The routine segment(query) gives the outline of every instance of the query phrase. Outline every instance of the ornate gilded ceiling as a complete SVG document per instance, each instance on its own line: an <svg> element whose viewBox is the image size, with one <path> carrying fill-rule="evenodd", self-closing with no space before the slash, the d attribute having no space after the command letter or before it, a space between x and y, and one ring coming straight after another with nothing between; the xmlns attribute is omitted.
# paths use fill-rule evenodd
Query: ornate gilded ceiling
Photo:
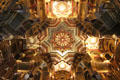
<svg viewBox="0 0 120 80"><path fill-rule="evenodd" d="M104 77L107 75L111 75L111 68L115 72L114 70L119 70L120 63L116 61L120 61L119 56L119 52L120 52L119 48L120 40L116 35L104 37L101 35L100 31L104 33L104 29L108 29L108 31L114 27L119 21L120 20L115 18L119 17L119 10L112 11L115 4L113 2L118 0L111 1L109 0L11 0L11 4L9 0L0 1L0 8L0 13L0 17L5 16L4 20L0 19L0 39L1 35L5 35L3 42L0 42L1 46L0 51L0 61L4 61L15 59L9 62L15 62L15 67L12 69L10 64L10 68L6 68L5 71L13 69L17 67L16 72L21 74L21 80L30 74L27 73L33 73L33 77L41 73L41 80L49 80L47 79L56 80L75 80L73 79L89 80L91 77L93 80L93 74L98 73ZM101 7L105 7L106 3L108 7L113 8L105 10ZM117 74L119 77L119 73L113 73L114 77ZM9 7L14 3L13 7ZM7 40L7 44L3 43ZM6 60L2 59L6 57ZM109 80L106 77L105 80ZM117 80L116 78L111 80ZM4 68L4 63L2 65ZM14 76L17 74L15 72ZM1 67L0 65L0 69L2 70ZM2 54L4 55L2 58ZM7 76L7 72L5 76ZM118 80L120 79L118 76ZM1 80L1 73L0 78ZM115 64L115 66L112 65Z"/></svg>
<svg viewBox="0 0 120 80"><path fill-rule="evenodd" d="M89 10L87 6L87 2L86 0L81 2L78 0L61 1L51 0L45 0L45 3L41 7L42 3L43 2L36 1L38 2L37 6L37 15L42 19L43 15L42 13L44 13L47 18L48 24L49 25L44 25L45 24L44 22L40 29L40 33L34 37L33 38L34 40L37 39L36 41L28 41L32 43L36 44L34 47L33 45L34 49L36 45L38 47L38 49L39 53L43 53L44 54L48 53L51 59L51 63L52 63L51 67L51 71L54 72L60 71L62 70L70 72L72 71L73 63L75 58L74 57L76 53L80 53L84 52L85 54L86 50L85 48L84 41L85 41L87 37L85 38L84 39L84 35L87 36L85 33L83 36L81 31L76 24L77 22L82 21L87 17L88 13L86 10L87 8L89 12ZM31 7L32 11L31 13L36 10L34 8L32 9ZM39 8L43 9L43 10L39 10ZM44 11L40 14L38 14L42 11ZM32 47L32 45L29 45L29 47ZM45 6L44 10L43 8L42 7ZM34 3L33 5L30 6L34 6ZM55 73L51 74L54 75L54 74ZM43 19L44 20L45 16ZM77 19L79 18L80 20ZM91 10L93 10L92 8ZM82 39L81 37L82 35Z"/></svg>

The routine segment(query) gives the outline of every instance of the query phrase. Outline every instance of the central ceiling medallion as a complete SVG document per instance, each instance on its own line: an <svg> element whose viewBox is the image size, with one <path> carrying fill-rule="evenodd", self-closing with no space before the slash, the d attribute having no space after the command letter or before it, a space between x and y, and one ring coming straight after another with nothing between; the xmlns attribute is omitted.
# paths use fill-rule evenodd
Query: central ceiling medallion
<svg viewBox="0 0 120 80"><path fill-rule="evenodd" d="M61 31L55 33L54 35L53 33L53 39L50 41L52 42L55 49L58 50L62 51L71 49L72 47L73 42L74 44L74 39L73 38L71 33L70 35L70 33L63 30L59 30Z"/></svg>
<svg viewBox="0 0 120 80"><path fill-rule="evenodd" d="M57 16L58 18L63 17L68 17L72 12L72 3L71 2L59 1L61 2L54 1L52 7L53 14Z"/></svg>
<svg viewBox="0 0 120 80"><path fill-rule="evenodd" d="M77 28L76 27L72 27L70 26L65 22L61 22L55 27L48 27L47 32L47 39L46 37L44 41L43 41L49 48L48 47L49 52L54 54L54 53L56 54L57 53L62 57L67 55L69 53L78 51L77 50L77 46L78 47L80 43L81 45L81 40L78 35L77 30Z"/></svg>

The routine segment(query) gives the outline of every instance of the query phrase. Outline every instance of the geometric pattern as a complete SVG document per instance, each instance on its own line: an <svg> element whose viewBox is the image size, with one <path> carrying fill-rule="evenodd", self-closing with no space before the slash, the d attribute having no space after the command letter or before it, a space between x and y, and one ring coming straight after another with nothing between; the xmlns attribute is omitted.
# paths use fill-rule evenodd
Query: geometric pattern
<svg viewBox="0 0 120 80"><path fill-rule="evenodd" d="M80 38L78 37L77 36L77 28L75 27L71 27L67 24L66 23L61 21L56 27L48 27L47 34L48 34L46 40L43 42L47 44L45 45L48 45L50 50L48 51L52 52L56 52L56 50L58 50L62 52L67 51L65 50L77 51L74 49L76 49L75 45L79 42L80 42Z"/></svg>
<svg viewBox="0 0 120 80"><path fill-rule="evenodd" d="M74 39L71 34L71 33L65 31L65 30L61 30L53 34L53 39L51 41L53 44L54 49L62 51L64 50L68 50L72 48L72 44L74 43Z"/></svg>

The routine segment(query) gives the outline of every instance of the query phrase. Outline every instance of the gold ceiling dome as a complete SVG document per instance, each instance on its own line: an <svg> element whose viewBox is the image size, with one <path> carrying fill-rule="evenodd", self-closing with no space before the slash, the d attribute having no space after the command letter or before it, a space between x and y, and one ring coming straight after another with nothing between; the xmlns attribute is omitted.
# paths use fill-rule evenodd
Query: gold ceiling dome
<svg viewBox="0 0 120 80"><path fill-rule="evenodd" d="M6 0L2 0L0 3L0 80L29 80L27 79L34 80L120 80L120 41L120 37L116 35L110 36L103 36L103 33L105 33L104 28L110 32L110 28L114 29L113 25L118 25L119 19L113 21L116 17L116 13L118 18L119 16L118 14L119 12L118 6L115 11L114 7L119 4L117 0L109 1L111 0ZM105 27L107 24L112 26ZM107 6L110 9L106 9Z"/></svg>

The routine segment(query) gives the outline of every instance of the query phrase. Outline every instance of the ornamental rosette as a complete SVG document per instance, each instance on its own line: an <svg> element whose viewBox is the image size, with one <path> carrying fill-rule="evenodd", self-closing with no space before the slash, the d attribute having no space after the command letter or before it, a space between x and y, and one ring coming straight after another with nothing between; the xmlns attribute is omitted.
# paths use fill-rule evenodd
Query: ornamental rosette
<svg viewBox="0 0 120 80"><path fill-rule="evenodd" d="M73 42L74 44L74 38L73 40L72 34L69 33L69 32L61 30L61 31L54 33L52 38L53 38L51 41L53 44L54 49L62 51L71 49L72 47Z"/></svg>

